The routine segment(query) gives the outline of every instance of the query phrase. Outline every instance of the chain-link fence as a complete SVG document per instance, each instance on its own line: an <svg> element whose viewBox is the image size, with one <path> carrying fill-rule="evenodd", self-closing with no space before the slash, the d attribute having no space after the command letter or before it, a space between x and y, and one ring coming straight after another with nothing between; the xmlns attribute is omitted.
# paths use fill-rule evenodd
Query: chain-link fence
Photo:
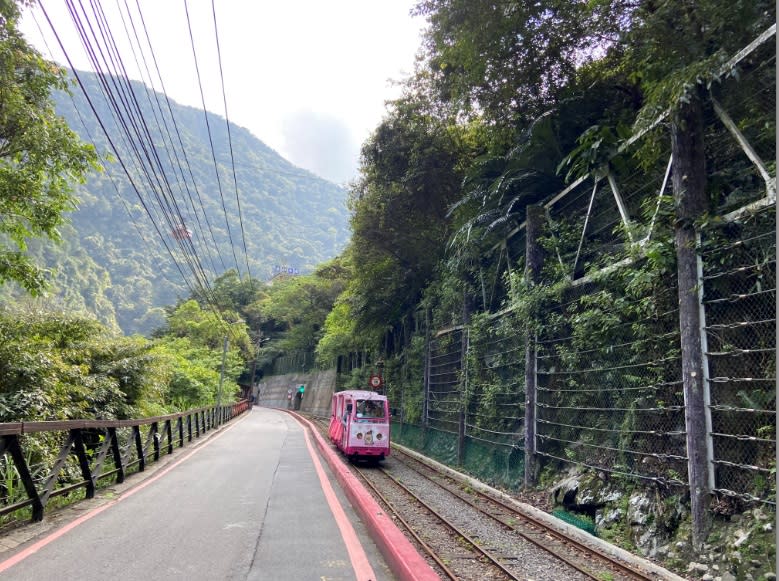
<svg viewBox="0 0 779 581"><path fill-rule="evenodd" d="M571 463L673 487L688 487L685 417L677 289L668 275L644 281L645 259L569 287L558 302L543 309L538 315L536 432L537 453L550 460ZM739 501L775 504L776 392L775 210L771 206L708 229L701 249L706 339L704 358L708 366L711 490ZM467 326L443 331L430 340L426 357L427 391L424 416L419 423L398 423L394 438L449 464L456 464L485 480L513 488L522 486L524 465L526 328L513 312L481 318ZM393 397L408 398L418 377L396 382Z"/></svg>
<svg viewBox="0 0 779 581"><path fill-rule="evenodd" d="M426 429L424 447L431 455L446 463L458 464L461 460L461 451L458 447L464 424L465 380L463 373L464 352L466 347L467 335L461 327L453 330L442 332L430 339L427 358L426 385L426 393L423 420Z"/></svg>
<svg viewBox="0 0 779 581"><path fill-rule="evenodd" d="M549 294L532 315L521 309L494 315L480 315L463 327L441 331L429 341L426 357L426 387L421 421L402 425L396 433L444 462L458 464L481 478L515 488L522 485L526 434L533 433L536 453L548 461L572 463L676 488L688 488L687 422L673 234L674 208L671 198L672 169L669 126L661 120L653 128L624 143L606 171L577 180L546 203L546 258L540 284L550 288L563 278L572 282ZM775 504L776 430L775 163L762 161L775 159L775 58L770 30L727 65L739 64L742 75L724 75L703 105L708 193L712 203L707 224L698 224L701 240L700 312L704 319L703 350L705 384L708 485L715 494L742 502ZM525 425L527 335L531 335L538 353L531 359L537 383L533 426ZM508 272L522 267L526 240L521 229L502 247L500 256ZM400 393L413 393L415 388L401 381ZM500 282L516 297L507 277Z"/></svg>
<svg viewBox="0 0 779 581"><path fill-rule="evenodd" d="M525 344L524 333L510 317L489 317L473 323L466 328L459 327L442 331L430 339L426 348L425 381L426 388L421 395L414 384L419 378L414 374L388 373L390 399L404 409L418 401L417 394L422 396L424 411L418 422L409 422L405 411L397 417L393 433L393 440L421 451L447 464L458 465L488 482L515 489L521 481L524 469L524 386Z"/></svg>
<svg viewBox="0 0 779 581"><path fill-rule="evenodd" d="M684 492L700 486L714 493L710 509L739 511L737 504L756 503L776 507L776 277L775 162L775 134L775 30L768 30L727 63L723 71L741 70L741 74L723 74L702 105L709 211L694 224L700 234L698 292L701 348L693 356L683 338L690 335L677 284L677 209L673 200L670 125L662 115L652 127L619 145L617 154L598 172L579 179L544 203L546 222L537 241L521 226L493 250L497 266L481 283L484 307L501 308L500 297L509 296L511 306L498 314L480 313L461 326L439 330L417 323L413 336L388 359L387 386L392 405L399 407L392 438L446 463L459 466L484 481L516 490L533 477L534 457L548 464L574 464ZM526 246L536 243L546 256L536 282L523 281ZM688 402L698 384L682 373L693 359L702 360L703 412ZM706 439L707 456L703 480L688 446Z"/></svg>
<svg viewBox="0 0 779 581"><path fill-rule="evenodd" d="M702 246L702 271L705 314L705 330L710 408L713 489L737 502L747 500L775 501L776 433L776 251L775 243L776 223L774 207L770 207L737 222L729 222L707 231Z"/></svg>
<svg viewBox="0 0 779 581"><path fill-rule="evenodd" d="M480 474L489 474L490 480L505 486L515 486L517 481L521 481L524 470L525 404L525 334L523 329L516 325L512 317L483 317L469 325L467 346L466 385L466 397L468 403L464 420L464 444L461 464L469 471Z"/></svg>
<svg viewBox="0 0 779 581"><path fill-rule="evenodd" d="M609 286L593 283L578 285L565 294L565 302L541 314L543 333L538 340L538 454L554 459L581 464L601 471L612 472L674 485L686 485L687 467L678 324L674 287L664 288L648 296L633 297L629 291L612 282Z"/></svg>

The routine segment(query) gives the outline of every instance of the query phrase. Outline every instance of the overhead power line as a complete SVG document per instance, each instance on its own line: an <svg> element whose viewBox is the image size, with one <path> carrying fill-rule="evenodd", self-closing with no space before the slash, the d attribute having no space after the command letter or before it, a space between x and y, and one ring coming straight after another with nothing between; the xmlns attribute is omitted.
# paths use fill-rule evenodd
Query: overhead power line
<svg viewBox="0 0 779 581"><path fill-rule="evenodd" d="M240 278L240 270L234 244L229 220L223 192L210 124L208 118L208 112L206 108L205 100L195 44L187 0L184 0L184 5L188 29L192 50L198 84L203 110L215 173L216 179L225 219L229 239L236 267Z"/></svg>
<svg viewBox="0 0 779 581"><path fill-rule="evenodd" d="M102 37L108 48L112 42L103 30L98 37L93 24L88 18L82 19L75 5L69 1L66 6L97 74L100 87L123 137L134 155L135 166L140 168L169 227L182 219L172 195L167 196L155 160L159 165L159 158L151 154L149 149L153 149L153 141L140 113L137 102L133 91L126 76L107 74L104 68L114 71L111 66L119 66L114 58L107 57L102 45L93 45L92 41ZM92 96L72 63L70 55L53 24L44 5L39 3L44 15L68 62L90 108L154 227L185 283L193 294L198 287L206 297L210 294L209 283L190 241L178 240L184 258L192 277L189 277L168 244L167 237L161 230L152 207L141 193L141 189L130 171L122 151L106 126L106 122L99 113ZM175 210L178 220L172 215Z"/></svg>
<svg viewBox="0 0 779 581"><path fill-rule="evenodd" d="M117 2L119 14L127 37L131 40L130 47L135 61L142 78L145 70L148 83L145 92L149 105L158 127L164 128L161 134L164 141L167 135L166 151L172 151L175 161L172 165L174 169L178 169L181 179L178 183L180 191L186 190L186 196L190 203L193 218L196 225L198 235L202 230L200 216L193 199L189 182L184 175L181 165L181 160L179 156L179 150L174 143L167 120L160 101L159 94L155 89L154 80L149 69L148 63L140 41L132 14L125 0L125 7L127 11L127 19ZM218 272L214 260L212 248L218 253L215 240L213 246L207 243L203 244L214 273ZM168 101L168 108L170 112L170 117L178 134L178 129ZM182 155L187 163L186 151L179 135ZM204 216L213 240L213 233L208 222L207 213L203 210ZM128 20L133 33L131 38L127 25ZM149 42L149 51L154 59L154 52ZM132 42L133 37L138 48L137 54ZM192 178L192 185L197 191L197 186ZM142 68L139 60L138 53L143 64ZM222 260L223 269L227 268ZM155 99L152 103L152 94Z"/></svg>
<svg viewBox="0 0 779 581"><path fill-rule="evenodd" d="M247 273L251 284L252 279L250 266L249 266L245 232L238 189L238 185L236 173L231 131L228 112L221 53L214 0L211 1L214 26L214 31L216 43L222 92L224 103L225 120L227 131L232 171L233 179L235 187L235 193L244 252L246 260Z"/></svg>
<svg viewBox="0 0 779 581"><path fill-rule="evenodd" d="M92 90L75 68L69 51L57 29L63 22L53 23L42 1L38 4L84 96L86 103L100 126L110 147L171 259L191 292L199 294L215 307L216 303L210 283L211 277L203 267L203 258L207 258L214 275L218 274L214 254L226 270L206 208L197 183L174 111L169 98L139 1L134 12L124 0L124 11L116 0L121 26L129 44L131 56L143 80L138 89L131 81L109 20L99 0L89 0L89 11L82 0L66 0L65 5L97 80L99 95L91 94ZM215 175L234 263L240 280L241 272L232 233L231 221L224 195L211 125L206 107L203 84L188 2L184 0L186 20ZM238 185L218 31L215 4L212 0L211 15L216 46L236 204L247 274L252 279ZM162 97L156 90L150 62L161 87ZM181 253L175 253L169 243L172 234ZM95 101L101 97L106 102L108 112ZM144 97L148 112L140 104ZM211 241L206 243L206 228ZM141 42L141 30L146 42ZM113 123L118 131L109 128Z"/></svg>
<svg viewBox="0 0 779 581"><path fill-rule="evenodd" d="M227 268L218 246L201 194L194 176L187 151L182 138L159 67L143 14L139 2L136 0L138 13L151 57L164 98L178 141L190 178L192 187L196 194L203 217L208 229L213 246L210 246L206 241L205 245L211 256L211 248L216 253L224 271ZM194 211L198 228L202 230L199 218L199 213ZM139 51L143 54L140 42L138 40ZM185 185L189 183L186 178L182 175ZM149 72L150 83L154 89L150 73ZM130 14L129 8L125 0L125 6Z"/></svg>

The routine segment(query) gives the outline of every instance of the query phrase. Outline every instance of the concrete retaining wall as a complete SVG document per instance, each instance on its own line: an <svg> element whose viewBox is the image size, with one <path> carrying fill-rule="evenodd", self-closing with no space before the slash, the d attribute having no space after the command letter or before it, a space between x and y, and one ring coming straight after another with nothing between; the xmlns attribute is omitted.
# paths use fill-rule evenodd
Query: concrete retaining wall
<svg viewBox="0 0 779 581"><path fill-rule="evenodd" d="M300 410L314 415L326 417L330 415L330 407L336 381L336 370L328 370L309 373L294 373L269 377L259 384L255 399L258 405L288 409L293 409L294 397L300 385L305 385L305 390ZM288 390L292 390L293 400L288 399Z"/></svg>

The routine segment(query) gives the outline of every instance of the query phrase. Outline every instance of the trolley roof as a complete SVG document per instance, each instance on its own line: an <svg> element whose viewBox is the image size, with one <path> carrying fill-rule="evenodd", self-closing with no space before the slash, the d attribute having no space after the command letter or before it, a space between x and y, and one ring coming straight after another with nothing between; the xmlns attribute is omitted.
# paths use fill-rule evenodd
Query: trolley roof
<svg viewBox="0 0 779 581"><path fill-rule="evenodd" d="M343 395L344 396L349 396L355 399L366 399L381 400L385 400L388 398L384 395L381 395L373 391L367 390L345 390L338 392L334 393L335 396Z"/></svg>

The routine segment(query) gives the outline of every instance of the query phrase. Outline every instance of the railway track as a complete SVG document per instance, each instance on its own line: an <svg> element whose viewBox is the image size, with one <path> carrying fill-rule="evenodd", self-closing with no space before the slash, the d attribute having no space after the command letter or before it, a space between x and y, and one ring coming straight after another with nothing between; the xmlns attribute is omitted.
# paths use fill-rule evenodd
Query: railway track
<svg viewBox="0 0 779 581"><path fill-rule="evenodd" d="M581 542L546 524L531 513L497 498L472 489L395 448L382 467L351 466L378 500L407 533L423 554L427 553L433 567L445 578L499 580L508 579L582 581L658 580L652 572L640 570L605 553L594 543ZM317 420L316 424L326 437L327 421Z"/></svg>
<svg viewBox="0 0 779 581"><path fill-rule="evenodd" d="M418 495L382 468L364 469L353 467L353 469L373 492L380 503L384 504L435 563L440 571L445 577L453 580L464 579L488 579L492 580L511 579L522 580L502 563L500 558L487 548L481 546L479 540L450 521ZM403 492L399 494L394 493L390 490L393 484Z"/></svg>
<svg viewBox="0 0 779 581"><path fill-rule="evenodd" d="M548 554L553 558L564 562L587 578L596 580L611 579L640 580L645 581L658 579L656 575L614 557L604 552L594 543L586 543L566 535L555 527L551 527L528 511L495 497L462 485L396 448L394 460L404 464L447 493L456 497L473 509L486 516L505 529L514 532Z"/></svg>

